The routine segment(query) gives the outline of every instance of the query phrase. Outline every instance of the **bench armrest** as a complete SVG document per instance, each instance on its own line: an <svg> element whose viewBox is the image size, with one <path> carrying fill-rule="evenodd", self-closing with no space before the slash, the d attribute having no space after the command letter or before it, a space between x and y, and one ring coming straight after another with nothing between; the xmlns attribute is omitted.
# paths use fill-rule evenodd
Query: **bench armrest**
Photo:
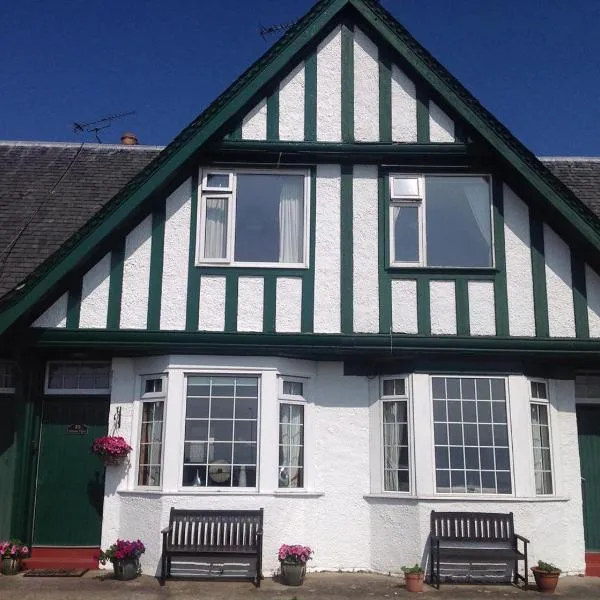
<svg viewBox="0 0 600 600"><path fill-rule="evenodd" d="M171 532L172 527L170 524L169 526L161 530L161 534L163 534L163 535Z"/></svg>
<svg viewBox="0 0 600 600"><path fill-rule="evenodd" d="M529 544L530 542L530 540L518 534L514 534L514 536L515 540L519 539L525 543L525 544Z"/></svg>
<svg viewBox="0 0 600 600"><path fill-rule="evenodd" d="M440 542L440 538L438 536L430 535L430 543L432 548L435 547L438 549L439 549Z"/></svg>

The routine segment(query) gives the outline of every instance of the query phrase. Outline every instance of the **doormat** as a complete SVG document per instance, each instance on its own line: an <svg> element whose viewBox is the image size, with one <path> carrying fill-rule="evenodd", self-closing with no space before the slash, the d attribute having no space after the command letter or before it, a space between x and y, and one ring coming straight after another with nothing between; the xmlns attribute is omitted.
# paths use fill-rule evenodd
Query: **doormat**
<svg viewBox="0 0 600 600"><path fill-rule="evenodd" d="M80 577L89 570L87 569L30 569L25 572L24 577Z"/></svg>

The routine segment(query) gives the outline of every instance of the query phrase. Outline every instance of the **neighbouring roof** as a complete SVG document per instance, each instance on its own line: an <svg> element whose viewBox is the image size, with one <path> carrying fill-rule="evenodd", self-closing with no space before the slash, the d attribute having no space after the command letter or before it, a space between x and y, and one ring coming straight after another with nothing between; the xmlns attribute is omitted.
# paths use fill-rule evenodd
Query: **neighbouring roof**
<svg viewBox="0 0 600 600"><path fill-rule="evenodd" d="M161 151L160 147L62 143L0 142L0 298L12 290L52 254L135 175Z"/></svg>
<svg viewBox="0 0 600 600"><path fill-rule="evenodd" d="M39 142L0 142L0 297L12 290L53 253L162 150L160 146L135 146ZM600 157L542 157L540 161L600 218Z"/></svg>

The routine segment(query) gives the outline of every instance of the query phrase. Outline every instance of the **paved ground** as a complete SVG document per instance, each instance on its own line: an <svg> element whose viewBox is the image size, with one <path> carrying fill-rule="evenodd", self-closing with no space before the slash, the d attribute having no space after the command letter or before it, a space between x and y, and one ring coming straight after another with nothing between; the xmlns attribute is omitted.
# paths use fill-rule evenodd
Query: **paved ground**
<svg viewBox="0 0 600 600"><path fill-rule="evenodd" d="M165 587L160 587L155 579L148 576L142 576L132 582L119 582L104 572L92 571L79 578L25 578L21 575L13 576L0 576L0 600L73 600L81 598L88 600L125 599L138 600L188 600L202 598L209 600L356 600L360 599L377 600L419 597L425 599L450 600L467 600L483 598L487 600L530 600L546 597L534 590L525 591L510 586L442 585L440 592L426 586L426 592L417 597L404 589L402 578L360 573L311 573L307 575L304 585L296 588L288 587L269 579L263 581L261 588L257 589L249 582L168 581ZM600 598L600 578L566 577L560 580L556 596L565 599L587 599Z"/></svg>

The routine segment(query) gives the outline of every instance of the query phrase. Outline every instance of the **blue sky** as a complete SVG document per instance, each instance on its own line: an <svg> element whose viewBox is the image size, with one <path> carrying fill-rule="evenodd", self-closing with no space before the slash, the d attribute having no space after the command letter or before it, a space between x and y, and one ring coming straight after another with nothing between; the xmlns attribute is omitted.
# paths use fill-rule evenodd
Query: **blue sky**
<svg viewBox="0 0 600 600"><path fill-rule="evenodd" d="M73 133L72 121L91 121L108 114L136 110L136 114L116 122L101 134L102 142L115 144L124 130L134 130L144 144L166 144L275 40L263 41L258 34L258 26L290 21L302 16L313 4L312 0L116 0L27 0L5 1L0 9L0 140L93 141L93 136ZM593 0L382 0L385 7L523 142L539 155L600 155L600 121L597 116L600 93L600 2Z"/></svg>

